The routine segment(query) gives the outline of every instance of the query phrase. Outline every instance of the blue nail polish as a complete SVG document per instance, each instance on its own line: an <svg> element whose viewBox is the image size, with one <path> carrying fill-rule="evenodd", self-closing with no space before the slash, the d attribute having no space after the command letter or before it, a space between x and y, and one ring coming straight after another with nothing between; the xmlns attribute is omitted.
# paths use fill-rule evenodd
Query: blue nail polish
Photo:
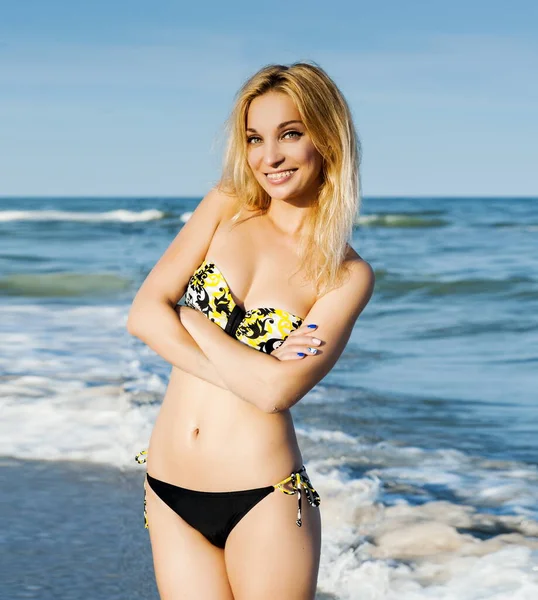
<svg viewBox="0 0 538 600"><path fill-rule="evenodd" d="M304 357L305 355L305 353L299 352L296 354L301 357Z"/></svg>
<svg viewBox="0 0 538 600"><path fill-rule="evenodd" d="M310 324L308 325L307 326L307 327L312 329L317 328L317 325L315 324Z"/></svg>

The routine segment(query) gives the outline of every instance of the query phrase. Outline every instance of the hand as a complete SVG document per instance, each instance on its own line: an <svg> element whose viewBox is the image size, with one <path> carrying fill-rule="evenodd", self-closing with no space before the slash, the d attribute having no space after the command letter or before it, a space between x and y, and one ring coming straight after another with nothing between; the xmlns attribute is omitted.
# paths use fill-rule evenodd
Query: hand
<svg viewBox="0 0 538 600"><path fill-rule="evenodd" d="M174 307L174 310L180 319L181 319L182 309L183 309L186 307L178 304Z"/></svg>
<svg viewBox="0 0 538 600"><path fill-rule="evenodd" d="M297 329L292 332L280 346L271 353L271 355L281 361L290 360L300 360L309 356L313 356L320 353L319 346L323 344L322 340L314 337L315 328L309 328L307 324L303 324Z"/></svg>
<svg viewBox="0 0 538 600"><path fill-rule="evenodd" d="M196 310L184 305L175 305L174 310L180 319L185 328L192 314L198 312Z"/></svg>

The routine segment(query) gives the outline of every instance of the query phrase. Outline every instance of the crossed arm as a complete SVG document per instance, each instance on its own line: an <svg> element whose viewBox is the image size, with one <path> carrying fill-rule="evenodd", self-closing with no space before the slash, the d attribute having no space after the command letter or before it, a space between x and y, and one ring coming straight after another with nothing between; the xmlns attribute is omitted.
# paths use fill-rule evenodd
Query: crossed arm
<svg viewBox="0 0 538 600"><path fill-rule="evenodd" d="M283 361L245 345L232 338L198 311L182 306L179 311L181 323L201 353L198 364L202 375L208 374L205 369L224 387L246 401L269 413L288 409L298 401L331 370L347 344L356 320L368 302L372 294L375 280L372 268L363 259L351 262L349 280L341 287L330 292L316 302L305 319L305 324L313 323L317 325L316 336L325 341L317 355L305 356L302 360ZM292 343L293 332L285 343Z"/></svg>
<svg viewBox="0 0 538 600"><path fill-rule="evenodd" d="M127 331L140 339L172 365L213 384L229 391L266 412L276 412L288 409L299 400L327 374L339 358L349 339L356 320L368 302L373 292L375 279L373 271L368 263L359 258L348 261L349 276L344 284L318 299L306 317L305 323L317 324L316 336L325 342L317 354L298 360L281 360L251 348L232 338L198 311L183 306L176 312L175 305L184 294L189 277L205 256L209 242L225 216L233 213L233 199L215 189L205 197L147 277L134 299L127 321ZM290 344L296 332L292 332L284 344Z"/></svg>
<svg viewBox="0 0 538 600"><path fill-rule="evenodd" d="M142 341L171 365L221 388L228 390L229 388L214 366L202 351L185 326L184 319L180 320L177 311L171 304L155 301L151 304L146 304L143 309L148 312L139 314L138 323L128 325L128 332ZM186 307L180 307L189 310L193 310ZM151 317L144 318L146 314Z"/></svg>

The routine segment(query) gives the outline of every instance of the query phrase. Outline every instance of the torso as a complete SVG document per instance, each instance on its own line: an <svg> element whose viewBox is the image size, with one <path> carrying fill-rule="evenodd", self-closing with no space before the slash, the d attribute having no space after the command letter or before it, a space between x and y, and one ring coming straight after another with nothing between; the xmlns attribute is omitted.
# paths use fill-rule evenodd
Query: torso
<svg viewBox="0 0 538 600"><path fill-rule="evenodd" d="M303 463L289 410L269 415L230 392L173 367L161 409L153 431L148 452L148 472L156 478L184 487L205 491L228 491L266 486L281 480ZM299 267L296 245L277 232L263 216L253 216L232 225L227 214L214 234L205 258L214 261L225 275L235 302L245 309L267 306L276 306L304 318L317 299L312 284L306 284L299 273L294 275Z"/></svg>

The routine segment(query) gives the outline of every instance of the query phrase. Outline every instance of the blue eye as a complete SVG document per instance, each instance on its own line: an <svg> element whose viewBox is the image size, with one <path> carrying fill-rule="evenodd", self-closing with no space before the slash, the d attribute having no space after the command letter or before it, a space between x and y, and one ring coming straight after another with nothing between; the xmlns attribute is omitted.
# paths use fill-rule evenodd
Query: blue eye
<svg viewBox="0 0 538 600"><path fill-rule="evenodd" d="M283 137L292 136L291 140L292 139L295 138L299 138L303 136L303 133L298 131L292 130L290 131L288 131L283 134Z"/></svg>
<svg viewBox="0 0 538 600"><path fill-rule="evenodd" d="M297 139L303 137L304 133L294 130L290 130L282 134L282 138L291 139ZM251 145L261 143L261 137L252 135L247 138L247 144Z"/></svg>

